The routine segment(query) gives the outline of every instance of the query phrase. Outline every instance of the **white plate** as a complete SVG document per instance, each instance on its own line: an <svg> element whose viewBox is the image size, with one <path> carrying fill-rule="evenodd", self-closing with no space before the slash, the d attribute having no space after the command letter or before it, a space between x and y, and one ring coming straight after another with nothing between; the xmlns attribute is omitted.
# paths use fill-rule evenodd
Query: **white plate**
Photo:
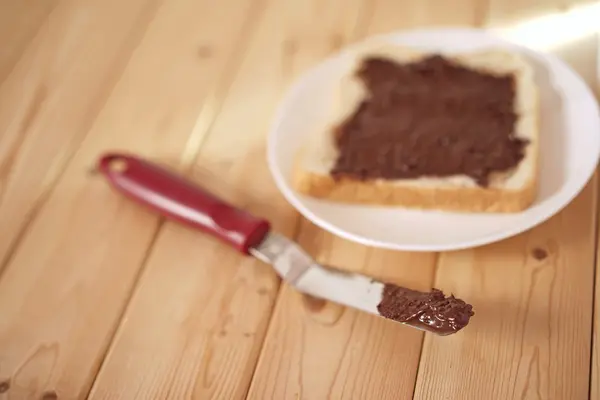
<svg viewBox="0 0 600 400"><path fill-rule="evenodd" d="M307 134L327 109L331 83L337 79L340 65L340 55L330 58L305 74L287 95L278 111L268 139L268 162L276 183L286 198L299 212L319 226L341 237L367 245L398 250L433 251L460 249L486 244L512 236L531 228L544 221L562 209L580 192L595 170L600 152L600 120L598 106L590 90L578 75L557 57L538 53L504 41L480 30L470 29L444 29L415 31L385 35L380 37L391 42L431 50L454 51L475 49L493 45L511 48L524 54L536 68L536 79L541 91L541 172L538 197L533 206L524 212L513 214L465 214L430 211L417 211L391 207L375 207L348 205L313 199L300 195L293 190L290 179L293 161Z"/></svg>

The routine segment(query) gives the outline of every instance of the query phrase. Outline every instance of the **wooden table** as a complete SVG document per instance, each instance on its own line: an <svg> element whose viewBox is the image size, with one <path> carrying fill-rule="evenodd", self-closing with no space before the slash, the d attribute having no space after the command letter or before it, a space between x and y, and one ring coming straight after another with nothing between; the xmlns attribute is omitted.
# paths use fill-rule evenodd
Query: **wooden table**
<svg viewBox="0 0 600 400"><path fill-rule="evenodd" d="M265 136L276 105L293 80L338 48L371 34L432 25L488 26L560 55L597 89L598 30L589 17L600 19L597 2L570 0L217 0L0 0L0 399L241 399L478 399L600 399L600 355L597 329L600 298L596 277L597 177L565 211L534 230L503 242L471 250L439 254L389 252L368 248L335 238L300 218L277 192L265 164ZM298 239L319 261L417 288L439 287L470 300L478 311L469 328L452 337L437 337L338 306L306 298L279 282L270 267L237 254L208 237L163 220L114 194L103 180L89 172L100 153L108 149L129 150L162 163L217 189L224 190L239 204L273 220L276 228Z"/></svg>

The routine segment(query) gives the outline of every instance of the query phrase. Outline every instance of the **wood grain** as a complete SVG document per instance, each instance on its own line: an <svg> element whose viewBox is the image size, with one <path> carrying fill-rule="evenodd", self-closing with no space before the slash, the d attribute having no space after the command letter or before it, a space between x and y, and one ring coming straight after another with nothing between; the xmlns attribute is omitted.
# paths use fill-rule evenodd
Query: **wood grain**
<svg viewBox="0 0 600 400"><path fill-rule="evenodd" d="M125 3L119 0L62 1L38 28L39 32L24 50L22 56L0 87L0 227L0 272L26 229L41 208L68 161L87 133L121 74L132 52L137 45L156 9L156 0L132 0ZM25 30L31 18L39 19L39 4L51 5L51 1L25 1L19 11L30 17L20 17L24 25L17 25ZM11 14L1 17L10 19Z"/></svg>
<svg viewBox="0 0 600 400"><path fill-rule="evenodd" d="M40 29L47 17L60 1L58 0L41 1L35 0L4 0L0 2L0 83L4 80L21 56L29 42L33 39Z"/></svg>
<svg viewBox="0 0 600 400"><path fill-rule="evenodd" d="M167 222L167 227L157 241L147 267L91 393L91 399L133 399L164 398L238 399L245 397L272 310L279 283L270 267L234 254L231 249L200 234ZM359 16L359 3L346 1L323 2L270 1L260 20L260 27L253 38L219 116L200 154L196 167L198 181L234 202L270 219L278 230L288 235L293 235L296 216L280 195L270 179L265 160L265 137L271 117L283 91L298 74L340 45Z"/></svg>
<svg viewBox="0 0 600 400"><path fill-rule="evenodd" d="M352 398L405 399L412 396L423 334L419 332L382 319L305 297L286 286L280 293L249 395L252 400L269 398L338 399ZM436 254L419 254L374 250L331 236L303 222L298 240L322 263L347 270L360 271L385 280L404 284L417 289L429 289L432 282L436 259ZM459 23L476 25L481 17L481 4L475 1L464 1L451 7L448 3L440 1L411 2L406 1L365 2L373 8L370 20L364 22L365 26L354 27L359 35L372 34L430 24L448 24Z"/></svg>
<svg viewBox="0 0 600 400"><path fill-rule="evenodd" d="M201 111L215 106L215 87L228 81L247 32L243 29L250 2L241 7L239 1L222 1L217 9L212 1L171 0L154 6L151 14L143 13L149 25L134 53L119 62L127 65L88 134L8 264L0 283L0 382L10 381L9 397L19 399L36 399L49 390L63 400L85 398L114 332L158 227L158 218L114 195L103 181L90 175L89 170L102 150L118 148L170 161L176 168L188 148L193 153L197 151L210 116L198 120ZM44 156L44 146L36 146L38 153L23 153L22 162L27 165ZM82 103L87 95L84 82L79 82L80 89L71 94ZM81 62L72 55L60 62L76 71L81 66L68 61ZM221 12L225 12L230 23L223 25ZM69 36L68 42L75 43L86 40ZM198 24L198 15L203 15L206 21ZM54 70L48 67L39 73L47 74ZM106 22L102 22L102 31L107 36ZM118 20L117 12L113 10L108 14ZM57 144L63 150L67 143ZM127 7L133 7L134 2L127 2Z"/></svg>
<svg viewBox="0 0 600 400"><path fill-rule="evenodd" d="M420 366L415 399L441 398L480 399L485 398L518 399L530 398L551 399L585 399L588 393L591 320L589 310L592 301L595 221L589 218L590 213L595 214L597 180L595 178L582 195L562 213L538 228L512 239L478 249L445 254L441 257L436 278L436 285L447 287L473 303L476 314L469 328L453 337L443 338L426 335Z"/></svg>
<svg viewBox="0 0 600 400"><path fill-rule="evenodd" d="M419 0L219 0L141 0L0 0L0 400L103 399L312 399L600 399L600 276L593 269L598 267L598 178L564 211L540 227L512 239L481 248L443 254L403 253L370 249L335 237L300 218L274 188L265 161L265 136L277 104L295 78L338 48L371 34L436 25L512 27L594 2L587 0ZM437 286L474 302L476 314L469 329L446 339L423 334L389 321L301 295L279 281L269 267L239 255L209 237L160 219L117 195L90 170L101 151L126 149L168 165L227 199L273 221L275 229L295 238L321 263L421 289ZM548 46L548 28L537 33L546 47L565 60L600 92L598 30Z"/></svg>
<svg viewBox="0 0 600 400"><path fill-rule="evenodd" d="M411 397L414 384L422 337L421 333L386 320L342 307L338 305L307 297L285 285L279 297L251 389L249 398L256 399L275 398L332 399L353 398L402 399ZM322 263L347 270L360 271L383 280L397 282L416 289L428 290L433 277L436 254L401 253L369 249L334 237L304 221L299 238L300 243Z"/></svg>
<svg viewBox="0 0 600 400"><path fill-rule="evenodd" d="M449 288L467 298L474 304L476 314L469 329L446 340L427 335L424 343L415 394L416 399L444 398L477 399L587 399L589 386L591 317L589 313L593 299L593 285L596 238L597 178L594 178L581 195L565 210L545 224L517 237L482 248L444 254L440 259L435 284ZM591 65L594 69L597 48L589 43L597 43L594 38L582 38L554 50L585 77ZM533 17L530 12L534 2L515 2L493 1L488 15L490 23L513 19L523 21L524 16ZM547 12L552 10L550 3L544 5Z"/></svg>

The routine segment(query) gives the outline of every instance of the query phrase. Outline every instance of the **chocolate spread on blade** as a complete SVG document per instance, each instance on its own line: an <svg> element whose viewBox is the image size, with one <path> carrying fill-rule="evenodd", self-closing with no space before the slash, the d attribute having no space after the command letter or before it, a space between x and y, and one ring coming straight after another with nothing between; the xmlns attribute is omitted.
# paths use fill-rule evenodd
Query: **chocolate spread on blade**
<svg viewBox="0 0 600 400"><path fill-rule="evenodd" d="M400 64L381 58L366 58L356 74L364 84L368 95L357 108L336 130L338 158L330 174L336 179L347 177L364 180L381 178L386 179L418 178L422 176L441 177L464 175L472 177L481 186L487 186L490 173L511 170L522 160L527 142L513 136L517 116L514 111L515 82L512 75L498 76L478 72L458 65L437 54L414 63Z"/></svg>
<svg viewBox="0 0 600 400"><path fill-rule="evenodd" d="M384 317L442 335L447 335L457 332L468 324L470 317L474 315L472 306L453 296L445 297L442 291L435 289L428 293L416 291L390 284L385 284L381 301L377 307L380 314Z"/></svg>

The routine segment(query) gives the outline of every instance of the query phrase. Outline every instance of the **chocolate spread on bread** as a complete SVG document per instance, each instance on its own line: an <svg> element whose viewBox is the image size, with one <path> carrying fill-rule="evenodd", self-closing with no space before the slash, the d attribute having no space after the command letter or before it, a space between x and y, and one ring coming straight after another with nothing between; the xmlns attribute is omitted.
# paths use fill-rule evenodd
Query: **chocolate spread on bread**
<svg viewBox="0 0 600 400"><path fill-rule="evenodd" d="M474 314L472 306L453 296L446 297L441 290L435 289L428 293L416 291L391 284L385 284L382 295L382 299L377 308L381 316L441 335L446 335L454 333L466 326Z"/></svg>
<svg viewBox="0 0 600 400"><path fill-rule="evenodd" d="M336 179L347 177L363 180L376 179L412 179L422 177L447 177L455 175L471 176L480 186L488 186L490 173L508 171L517 166L523 158L527 141L516 137L514 133L517 116L514 110L515 80L512 75L493 75L466 68L437 54L412 63L400 64L387 59L373 57L364 59L356 75L364 84L367 95L354 112L336 128L337 160L330 174Z"/></svg>

